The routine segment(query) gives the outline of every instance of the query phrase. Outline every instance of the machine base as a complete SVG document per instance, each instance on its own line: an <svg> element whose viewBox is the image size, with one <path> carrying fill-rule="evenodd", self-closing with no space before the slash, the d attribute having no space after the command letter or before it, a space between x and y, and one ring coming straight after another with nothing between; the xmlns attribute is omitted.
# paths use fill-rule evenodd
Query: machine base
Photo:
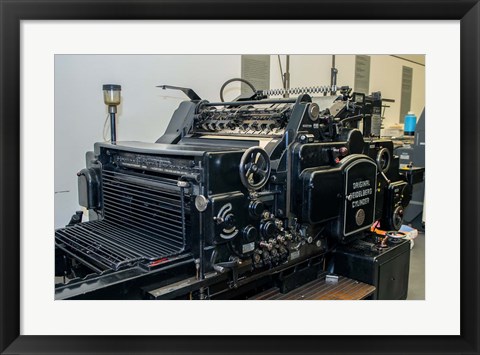
<svg viewBox="0 0 480 355"><path fill-rule="evenodd" d="M359 240L351 244L339 246L334 253L333 258L333 271L337 274L345 276L375 286L377 290L372 294L372 299L387 300L400 300L407 299L409 274L410 250L410 242L407 240L399 240L387 241L387 248L380 248L376 236L370 236L364 239Z"/></svg>

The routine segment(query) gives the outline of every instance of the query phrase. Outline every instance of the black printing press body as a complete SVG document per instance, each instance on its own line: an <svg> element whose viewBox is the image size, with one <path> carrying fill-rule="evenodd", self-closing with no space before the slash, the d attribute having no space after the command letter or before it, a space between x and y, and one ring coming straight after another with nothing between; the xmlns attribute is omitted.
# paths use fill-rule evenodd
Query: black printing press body
<svg viewBox="0 0 480 355"><path fill-rule="evenodd" d="M395 291L375 294L373 298L405 299L408 280L409 242L377 235L374 228L395 232L401 227L404 210L409 203L413 183L423 179L423 169L399 169L399 158L393 155L393 142L370 136L369 123L381 100L378 92L369 97L345 88L317 88L313 92L336 94L315 99L299 90L299 97L274 99L269 97L279 92L261 92L229 102L210 102L200 99L192 90L182 89L191 99L181 103L171 119L164 135L154 143L127 142L95 143L94 152L87 153L87 167L78 173L80 204L89 210L89 221L79 223L79 215L67 227L55 230L56 279L63 278L55 286L55 299L243 299L274 285L287 292L325 272L341 274L373 285L379 290L387 288ZM394 252L402 258L388 258L388 273L397 275L398 282L380 277L377 257Z"/></svg>

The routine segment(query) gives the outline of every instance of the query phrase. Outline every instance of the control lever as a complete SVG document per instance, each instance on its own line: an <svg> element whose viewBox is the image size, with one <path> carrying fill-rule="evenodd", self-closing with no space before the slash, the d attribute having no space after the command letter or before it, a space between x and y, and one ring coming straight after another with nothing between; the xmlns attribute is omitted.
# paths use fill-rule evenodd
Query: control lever
<svg viewBox="0 0 480 355"><path fill-rule="evenodd" d="M238 272L237 267L239 263L238 257L233 260L228 262L224 262L218 263L214 265L214 269L217 271L222 272L224 268L231 269L232 273L233 283L233 288L237 288L238 278Z"/></svg>
<svg viewBox="0 0 480 355"><path fill-rule="evenodd" d="M201 99L192 89L188 88L174 86L166 85L160 85L155 87L159 87L165 90L167 89L178 90L183 92L186 96L190 98L191 101L200 101Z"/></svg>

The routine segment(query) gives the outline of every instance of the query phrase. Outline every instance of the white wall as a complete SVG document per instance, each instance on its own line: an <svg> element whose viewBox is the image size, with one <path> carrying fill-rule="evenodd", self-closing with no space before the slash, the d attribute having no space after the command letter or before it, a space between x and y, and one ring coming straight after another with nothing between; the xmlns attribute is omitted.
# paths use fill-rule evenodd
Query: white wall
<svg viewBox="0 0 480 355"><path fill-rule="evenodd" d="M370 76L370 91L381 91L384 98L394 99L395 103L385 103L391 107L386 109L385 114L384 126L388 127L399 123L401 92L402 66L408 66L413 68L413 83L411 109L419 116L425 105L425 66L388 55L371 55ZM291 56L290 67L291 87L300 87L324 85L330 85L330 71L332 60L332 55L306 55L302 56ZM337 84L354 87L355 69L355 55L336 55L335 65L338 70ZM277 55L271 55L271 88L281 88L282 84ZM281 55L283 69L285 72L285 55ZM418 60L425 56L416 56Z"/></svg>
<svg viewBox="0 0 480 355"><path fill-rule="evenodd" d="M395 124L398 124L400 115L401 91L402 67L407 66L413 68L412 96L411 101L411 106L410 110L414 112L419 117L425 106L425 66L420 65L391 56L371 56L370 91L381 91L384 98L396 99L394 103L385 103L391 107L386 109L385 114L384 126L388 127Z"/></svg>
<svg viewBox="0 0 480 355"><path fill-rule="evenodd" d="M219 89L223 82L231 78L240 76L240 56L220 56L194 55L188 56L124 55L56 55L55 61L55 228L66 225L75 210L79 210L76 173L85 167L85 152L93 149L94 142L103 141L103 128L108 109L103 102L102 84L122 84L122 103L119 107L117 130L117 141L134 140L153 142L162 135L173 112L186 97L180 91L165 91L154 86L164 84L192 87L200 97L213 101L219 100ZM239 87L233 83L225 93L226 98L234 98Z"/></svg>
<svg viewBox="0 0 480 355"><path fill-rule="evenodd" d="M330 83L330 70L332 57L329 55L290 55L290 88L301 87L305 87L329 85ZM271 55L271 73L270 88L283 88L282 84L281 77L277 55ZM285 54L280 56L284 73L286 69L286 58Z"/></svg>

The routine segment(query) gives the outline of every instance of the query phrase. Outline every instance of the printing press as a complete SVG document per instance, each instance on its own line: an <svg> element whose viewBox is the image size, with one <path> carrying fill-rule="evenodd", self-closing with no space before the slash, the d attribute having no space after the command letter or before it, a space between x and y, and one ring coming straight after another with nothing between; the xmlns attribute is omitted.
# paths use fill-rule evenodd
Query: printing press
<svg viewBox="0 0 480 355"><path fill-rule="evenodd" d="M393 154L393 142L372 135L370 125L372 118L381 108L381 93L356 93L347 87L330 86L294 89L258 90L229 102L210 102L201 98L191 89L162 85L163 89L182 90L188 97L174 113L164 134L155 143L135 142L116 142L112 119L112 141L95 143L94 152L87 152L87 166L78 173L79 203L88 210L89 220L82 223L82 212L77 213L66 227L55 230L55 299L246 299L273 286L286 293L324 274L343 275L375 286L374 299L405 299L408 287L409 242L396 237L411 197L412 185L423 180L423 168L409 167L399 169L399 158Z"/></svg>

